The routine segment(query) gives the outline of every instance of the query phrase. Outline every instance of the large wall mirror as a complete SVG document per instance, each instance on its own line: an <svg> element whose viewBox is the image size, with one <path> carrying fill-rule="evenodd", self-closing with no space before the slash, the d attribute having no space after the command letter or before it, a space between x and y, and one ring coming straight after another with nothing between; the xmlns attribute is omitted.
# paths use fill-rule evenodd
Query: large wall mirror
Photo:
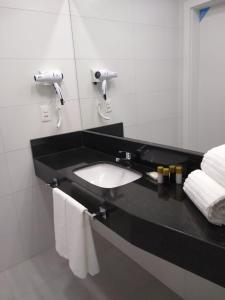
<svg viewBox="0 0 225 300"><path fill-rule="evenodd" d="M187 1L175 0L162 0L78 1L73 0L70 5L78 86L83 129L88 129L120 122L124 123L125 136L146 141L204 152L214 146L224 143L223 130L225 123L225 86L224 82L225 74L225 37L223 33L225 26L225 1L191 0ZM107 112L100 82L96 85L92 83L91 71L100 69L118 72L118 77L108 81L107 97L113 111ZM104 116L99 115L99 105Z"/></svg>

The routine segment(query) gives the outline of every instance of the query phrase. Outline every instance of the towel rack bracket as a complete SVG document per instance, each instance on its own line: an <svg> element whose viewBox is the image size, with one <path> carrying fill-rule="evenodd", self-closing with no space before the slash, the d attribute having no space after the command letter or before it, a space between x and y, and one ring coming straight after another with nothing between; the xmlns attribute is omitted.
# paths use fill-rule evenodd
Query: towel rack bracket
<svg viewBox="0 0 225 300"><path fill-rule="evenodd" d="M88 211L85 212L89 215L89 216L91 219L95 219L97 217L101 217L105 219L107 218L106 211L107 213L106 208L102 207L99 207L99 212L93 213L93 214Z"/></svg>
<svg viewBox="0 0 225 300"><path fill-rule="evenodd" d="M51 182L46 184L46 185L51 187L54 188L58 187L59 185L59 180L57 178L53 178Z"/></svg>

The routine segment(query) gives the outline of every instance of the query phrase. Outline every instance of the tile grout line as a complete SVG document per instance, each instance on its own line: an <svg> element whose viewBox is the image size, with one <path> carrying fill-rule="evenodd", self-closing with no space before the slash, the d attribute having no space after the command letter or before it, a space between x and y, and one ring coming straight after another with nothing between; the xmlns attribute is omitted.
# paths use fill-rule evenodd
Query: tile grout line
<svg viewBox="0 0 225 300"><path fill-rule="evenodd" d="M49 11L34 9L29 9L16 7L12 7L8 6L0 5L0 11L1 9L16 10L26 12L38 13L43 14L60 15L65 16L69 16L69 12L67 13Z"/></svg>
<svg viewBox="0 0 225 300"><path fill-rule="evenodd" d="M88 19L95 20L99 21L108 22L122 23L132 25L140 25L152 27L157 28L164 28L174 30L179 30L179 26L160 25L148 23L135 22L129 21L112 19L108 18L94 17L92 16L78 15L71 13L71 17L73 18L82 19Z"/></svg>
<svg viewBox="0 0 225 300"><path fill-rule="evenodd" d="M81 101L80 94L79 81L78 76L78 72L76 56L75 41L75 37L73 27L72 17L71 13L71 9L70 0L66 0L68 1L69 10L70 14L70 28L72 40L73 48L73 52L74 58L73 56L74 62L74 71L76 79L77 94L79 103L80 122L81 123L80 125L81 129L82 129L84 122L82 113L81 108L80 99Z"/></svg>

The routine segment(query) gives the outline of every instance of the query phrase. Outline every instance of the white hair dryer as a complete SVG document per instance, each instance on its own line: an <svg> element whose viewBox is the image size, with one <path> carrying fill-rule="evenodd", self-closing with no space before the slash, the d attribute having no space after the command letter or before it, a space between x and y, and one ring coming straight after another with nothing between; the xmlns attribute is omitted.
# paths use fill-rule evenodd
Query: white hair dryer
<svg viewBox="0 0 225 300"><path fill-rule="evenodd" d="M118 76L119 75L115 72L103 69L99 69L101 70L91 70L92 78L93 83L96 84L101 83L101 85L103 96L104 99L107 100L107 81L113 78L117 78Z"/></svg>
<svg viewBox="0 0 225 300"><path fill-rule="evenodd" d="M63 81L63 73L59 71L52 71L50 72L38 72L38 74L34 75L34 78L35 82L40 83L46 85L53 85L62 105L64 105L64 101L62 93L62 90L59 84L60 83Z"/></svg>
<svg viewBox="0 0 225 300"><path fill-rule="evenodd" d="M45 85L53 85L54 88L56 93L58 96L62 106L63 104L64 106L64 101L60 84L63 80L64 77L62 72L58 71L42 71L44 72L39 71L34 77L35 82ZM58 114L57 128L59 128L60 127L62 122L61 109L57 104L56 106Z"/></svg>

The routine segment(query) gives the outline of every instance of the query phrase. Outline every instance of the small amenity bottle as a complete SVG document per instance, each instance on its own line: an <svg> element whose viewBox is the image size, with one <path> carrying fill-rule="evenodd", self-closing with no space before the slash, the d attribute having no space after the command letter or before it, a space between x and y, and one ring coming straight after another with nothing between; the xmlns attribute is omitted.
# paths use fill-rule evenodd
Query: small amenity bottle
<svg viewBox="0 0 225 300"><path fill-rule="evenodd" d="M183 179L183 175L182 172L183 174L183 170L182 166L177 166L176 169L176 184L182 184Z"/></svg>
<svg viewBox="0 0 225 300"><path fill-rule="evenodd" d="M159 166L157 167L158 179L157 177L158 184L162 184L163 182L163 169L165 169L161 166Z"/></svg>
<svg viewBox="0 0 225 300"><path fill-rule="evenodd" d="M168 184L169 182L169 168L164 168L163 171L163 180L165 184Z"/></svg>
<svg viewBox="0 0 225 300"><path fill-rule="evenodd" d="M170 177L170 181L171 183L175 183L176 179L175 176L176 178L175 173L175 169L176 169L175 165L170 165L169 167Z"/></svg>

